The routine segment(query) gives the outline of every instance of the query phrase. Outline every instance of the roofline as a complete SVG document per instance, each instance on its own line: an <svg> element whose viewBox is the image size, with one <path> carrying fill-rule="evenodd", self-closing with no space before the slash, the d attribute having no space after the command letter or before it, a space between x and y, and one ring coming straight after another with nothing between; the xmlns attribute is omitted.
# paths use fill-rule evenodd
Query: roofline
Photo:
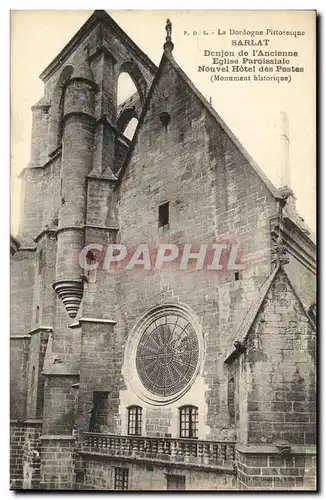
<svg viewBox="0 0 326 500"><path fill-rule="evenodd" d="M309 316L295 287L288 273L284 267L278 264L266 279L259 291L259 295L249 308L246 315L237 332L237 336L236 340L240 343L240 347L233 347L227 354L225 358L224 363L228 364L234 360L242 351L242 347L245 343L252 327L262 306L264 300L278 273L283 272L292 290L292 291L299 303L303 312L307 318L310 325L314 331L316 331L316 327Z"/></svg>
<svg viewBox="0 0 326 500"><path fill-rule="evenodd" d="M95 10L93 13L61 51L43 71L38 77L45 83L50 77L70 55L73 51L86 37L97 24L102 23L107 26L109 26L116 35L121 37L122 35L126 40L127 44L131 50L135 52L145 67L153 74L157 71L157 67L151 60L120 27L105 10Z"/></svg>
<svg viewBox="0 0 326 500"><path fill-rule="evenodd" d="M167 59L165 53L163 53L158 69L155 75L149 90L143 106L143 109L139 118L138 123L125 159L118 175L115 190L117 190L121 184L123 178L127 168L133 152L137 142L139 131L141 129L151 98L157 83L160 77L161 73L164 63Z"/></svg>
<svg viewBox="0 0 326 500"><path fill-rule="evenodd" d="M164 60L168 60L184 80L187 83L206 109L225 132L242 154L260 178L274 198L277 200L284 200L283 196L266 175L237 138L218 114L211 106L202 94L196 87L185 73L176 62L171 52L164 51L157 71L151 86L140 118L133 138L132 143L119 176L117 186L120 184L125 170L129 161L136 142L138 133L144 118L153 90L157 83L161 74L161 70Z"/></svg>
<svg viewBox="0 0 326 500"><path fill-rule="evenodd" d="M259 166L253 159L246 149L219 115L215 110L209 103L203 95L196 87L190 79L177 63L171 53L167 53L167 56L174 68L184 79L188 84L207 110L218 123L232 141L242 154L251 166L261 179L267 188L276 199L283 199L283 197L279 191L270 180Z"/></svg>

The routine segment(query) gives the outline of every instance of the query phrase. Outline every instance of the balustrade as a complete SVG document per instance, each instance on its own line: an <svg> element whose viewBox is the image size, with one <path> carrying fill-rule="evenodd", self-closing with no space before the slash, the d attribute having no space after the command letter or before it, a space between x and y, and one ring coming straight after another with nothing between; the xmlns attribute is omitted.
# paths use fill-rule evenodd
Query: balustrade
<svg viewBox="0 0 326 500"><path fill-rule="evenodd" d="M155 459L164 460L172 462L188 462L205 465L214 466L222 466L233 467L235 455L235 442L231 441L211 441L180 438L170 438L135 436L114 435L91 433L83 433L82 451L106 454L110 456L121 456L126 457Z"/></svg>

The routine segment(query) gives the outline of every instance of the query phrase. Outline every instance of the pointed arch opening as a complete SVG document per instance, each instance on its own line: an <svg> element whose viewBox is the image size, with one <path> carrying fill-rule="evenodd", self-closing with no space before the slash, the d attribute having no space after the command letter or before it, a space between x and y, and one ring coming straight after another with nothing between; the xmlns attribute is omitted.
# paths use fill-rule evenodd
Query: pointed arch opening
<svg viewBox="0 0 326 500"><path fill-rule="evenodd" d="M140 95L134 81L128 73L124 72L119 75L117 90L117 99L118 111L117 128L127 139L132 140L134 134L138 123L140 107Z"/></svg>
<svg viewBox="0 0 326 500"><path fill-rule="evenodd" d="M120 67L118 83L118 106L120 104L137 91L140 101L143 106L147 91L147 83L142 73L136 63L132 61L125 61ZM126 89L125 91L126 93L123 98L123 94L119 94L119 85L120 81ZM129 80L133 83L134 92L131 92L131 84ZM122 98L120 102L119 100Z"/></svg>
<svg viewBox="0 0 326 500"><path fill-rule="evenodd" d="M127 102L132 100L133 96L135 95L139 98L138 90L133 80L127 72L121 72L118 79L117 90L117 104L119 108L122 104L127 104Z"/></svg>
<svg viewBox="0 0 326 500"><path fill-rule="evenodd" d="M48 150L49 156L53 156L61 144L62 138L62 122L64 110L64 101L67 84L74 70L73 65L68 65L63 69L55 86L51 101L48 134L48 140L49 148Z"/></svg>

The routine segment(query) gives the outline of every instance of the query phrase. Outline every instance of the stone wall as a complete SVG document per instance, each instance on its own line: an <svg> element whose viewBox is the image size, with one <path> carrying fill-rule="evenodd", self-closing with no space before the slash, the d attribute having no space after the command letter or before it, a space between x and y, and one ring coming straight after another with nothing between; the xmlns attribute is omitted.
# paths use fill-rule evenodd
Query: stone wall
<svg viewBox="0 0 326 500"><path fill-rule="evenodd" d="M223 365L225 351L233 342L234 331L257 293L258 286L270 271L270 248L269 217L276 212L276 203L265 185L243 155L167 59L161 68L161 78L154 90L132 155L117 192L117 214L121 231L117 238L132 251L142 242L155 249L159 243L192 244L210 243L218 236L223 235L232 242L234 238L241 243L240 251L244 269L240 280L236 282L234 272L195 271L194 264L182 272L174 266L163 266L162 271L144 271L141 267L130 270L121 269L116 282L116 325L115 330L116 348L124 353L126 341L135 323L149 308L166 303L186 303L194 312L202 328L206 346L204 366L195 391L187 393L178 404L199 404L202 421L202 438L219 439L229 427L227 404L227 371ZM169 200L170 219L168 228L158 228L158 206ZM125 404L140 404L127 397L127 390L121 380L119 387L121 401L118 415L110 415L111 421L126 412ZM167 422L164 431L173 434L177 431L168 414L170 410L161 409L167 414L160 419ZM160 114L163 110L170 113L170 121L166 128L161 123ZM154 412L147 428L159 433ZM163 105L162 94L169 96ZM116 365L117 370L124 369Z"/></svg>
<svg viewBox="0 0 326 500"><path fill-rule="evenodd" d="M287 441L292 444L310 445L316 443L316 411L315 402L316 382L315 331L294 292L286 275L279 271L265 299L261 310L253 326L248 339L248 349L245 359L247 370L248 404L248 443L272 443L278 440Z"/></svg>
<svg viewBox="0 0 326 500"><path fill-rule="evenodd" d="M42 421L32 420L25 422L11 422L10 429L10 489L38 489L40 478L40 438L42 427Z"/></svg>
<svg viewBox="0 0 326 500"><path fill-rule="evenodd" d="M100 458L95 459L87 456L84 463L84 470L82 482L78 485L78 489L91 490L114 490L115 467L128 469L128 489L135 491L163 491L167 490L167 475L183 476L185 481L185 490L197 490L201 491L218 490L229 490L236 488L236 482L234 474L221 471L207 471L198 469L178 468L171 465L167 466L163 465L161 466L141 463L136 461L130 462L116 460L112 461L104 460Z"/></svg>
<svg viewBox="0 0 326 500"><path fill-rule="evenodd" d="M237 456L237 476L240 489L269 490L269 489L278 490L314 490L316 487L316 459L315 450L311 450L310 453L303 449L295 453L291 452L283 455L278 454L267 448L267 449L246 450L245 453L238 451Z"/></svg>

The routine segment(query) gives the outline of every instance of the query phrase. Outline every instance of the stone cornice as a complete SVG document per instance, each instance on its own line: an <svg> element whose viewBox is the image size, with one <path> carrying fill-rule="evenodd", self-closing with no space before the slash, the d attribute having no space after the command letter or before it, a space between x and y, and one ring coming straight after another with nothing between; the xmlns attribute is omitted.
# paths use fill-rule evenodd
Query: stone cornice
<svg viewBox="0 0 326 500"><path fill-rule="evenodd" d="M19 252L24 251L35 252L37 249L37 247L35 246L31 247L20 247L18 250Z"/></svg>
<svg viewBox="0 0 326 500"><path fill-rule="evenodd" d="M12 335L10 336L10 340L26 339L30 339L31 337L31 335L29 334L23 334L21 335Z"/></svg>
<svg viewBox="0 0 326 500"><path fill-rule="evenodd" d="M79 111L67 111L63 117L62 124L63 126L67 120L71 117L79 118L81 117L85 118L89 120L93 123L93 126L96 122L96 118L91 114L81 110Z"/></svg>
<svg viewBox="0 0 326 500"><path fill-rule="evenodd" d="M85 323L104 324L108 324L115 325L116 323L116 321L115 320L100 318L80 318L69 326L69 328L73 329L82 327L82 324Z"/></svg>
<svg viewBox="0 0 326 500"><path fill-rule="evenodd" d="M121 227L117 226L104 226L89 224L85 224L81 226L69 226L61 227L57 229L49 228L44 229L33 239L37 244L42 237L47 235L56 237L60 233L66 231L72 230L77 231L82 231L90 229L93 230L100 230L109 232L110 231L119 231ZM88 179L103 181L107 181L108 179L92 176L87 176ZM38 247L33 247L34 251ZM27 248L21 248L18 250L25 249Z"/></svg>
<svg viewBox="0 0 326 500"><path fill-rule="evenodd" d="M251 445L253 446L247 445L237 444L235 449L241 453L250 454L279 454L279 450L276 446L272 445ZM291 445L291 454L307 454L316 455L316 446L312 445Z"/></svg>
<svg viewBox="0 0 326 500"><path fill-rule="evenodd" d="M75 436L71 435L41 435L39 439L43 441L56 441L54 440L61 441L74 441L76 440Z"/></svg>
<svg viewBox="0 0 326 500"><path fill-rule="evenodd" d="M191 469L210 472L219 472L229 474L235 474L235 469L231 467L223 466L198 464L189 462L173 461L169 462L165 460L162 460L154 458L143 458L136 456L119 456L119 461L129 463L135 463L152 464L162 466L166 469L175 469L175 468L188 470ZM106 462L110 461L116 461L118 457L114 456L110 456L107 454L103 453L86 451L82 450L78 450L78 453L84 456L92 457L92 459L103 460Z"/></svg>
<svg viewBox="0 0 326 500"><path fill-rule="evenodd" d="M39 326L27 333L31 336L37 333L42 332L49 332L49 333L53 331L53 327L49 326Z"/></svg>
<svg viewBox="0 0 326 500"><path fill-rule="evenodd" d="M10 419L10 424L31 425L42 425L43 421L43 419L41 418L27 418L25 419Z"/></svg>

